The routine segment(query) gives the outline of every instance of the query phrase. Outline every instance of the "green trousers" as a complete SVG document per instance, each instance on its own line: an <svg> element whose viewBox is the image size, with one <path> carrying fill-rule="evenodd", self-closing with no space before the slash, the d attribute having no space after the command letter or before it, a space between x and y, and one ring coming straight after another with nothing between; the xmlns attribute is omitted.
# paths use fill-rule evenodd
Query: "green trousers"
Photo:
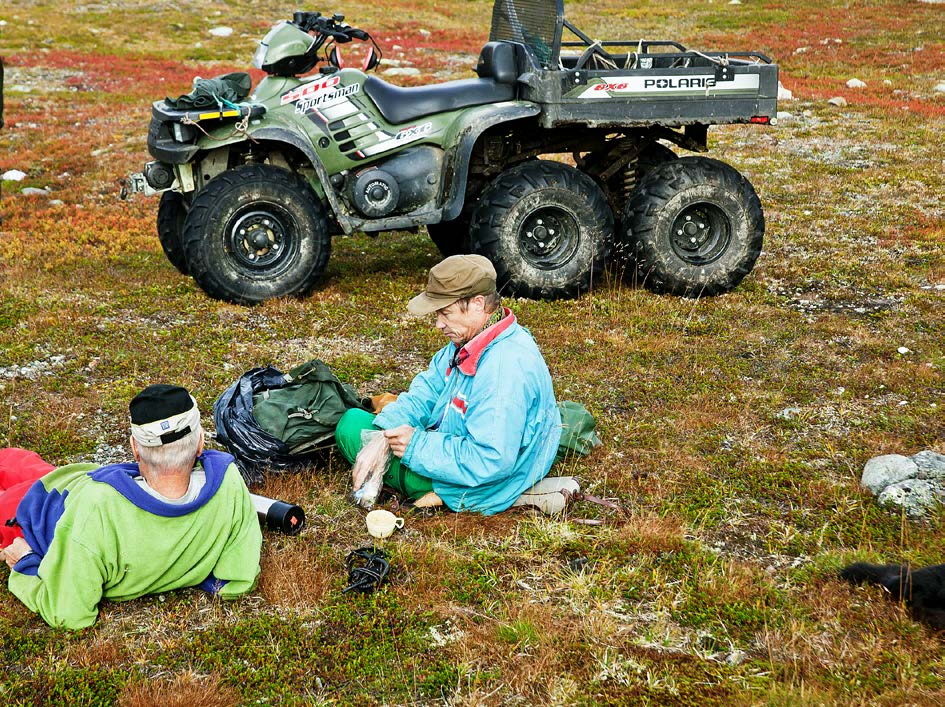
<svg viewBox="0 0 945 707"><path fill-rule="evenodd" d="M338 448L348 461L353 463L362 446L361 435L362 430L379 430L373 423L375 415L358 408L350 408L340 419L336 427L335 436ZM404 496L406 500L413 501L433 490L432 481L414 472L400 462L398 458L394 457L383 479L384 483Z"/></svg>

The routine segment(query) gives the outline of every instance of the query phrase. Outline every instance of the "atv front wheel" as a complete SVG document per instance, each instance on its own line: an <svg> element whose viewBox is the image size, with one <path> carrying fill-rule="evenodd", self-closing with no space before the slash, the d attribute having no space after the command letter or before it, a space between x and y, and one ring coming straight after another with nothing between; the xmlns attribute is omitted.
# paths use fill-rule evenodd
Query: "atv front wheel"
<svg viewBox="0 0 945 707"><path fill-rule="evenodd" d="M470 223L469 216L461 214L459 218L449 221L443 221L433 224L427 224L427 230L430 238L444 257L461 254L470 254L470 237L469 233Z"/></svg>
<svg viewBox="0 0 945 707"><path fill-rule="evenodd" d="M157 217L157 230L160 243L167 258L174 267L183 275L189 275L189 272L182 243L182 231L188 208L188 204L180 192L172 191L164 191L161 196Z"/></svg>
<svg viewBox="0 0 945 707"><path fill-rule="evenodd" d="M752 269L761 251L764 231L764 218L759 198L749 181L732 167L717 160L701 157L687 157L657 165L645 176L625 207L618 242L618 255L625 259L646 287L656 292L693 297L717 295L734 289Z"/></svg>
<svg viewBox="0 0 945 707"><path fill-rule="evenodd" d="M550 299L575 297L595 284L609 255L613 231L613 214L602 192L592 179L573 167L552 161L534 160L512 167L498 177L483 191L473 215L470 232L473 251L489 258L495 265L500 290L509 295Z"/></svg>
<svg viewBox="0 0 945 707"><path fill-rule="evenodd" d="M210 297L241 304L256 304L273 297L302 294L308 291L324 272L330 252L330 243L324 211L308 184L298 175L270 165L253 164L240 166L219 175L195 196L184 225L183 238L188 264L193 277Z"/></svg>

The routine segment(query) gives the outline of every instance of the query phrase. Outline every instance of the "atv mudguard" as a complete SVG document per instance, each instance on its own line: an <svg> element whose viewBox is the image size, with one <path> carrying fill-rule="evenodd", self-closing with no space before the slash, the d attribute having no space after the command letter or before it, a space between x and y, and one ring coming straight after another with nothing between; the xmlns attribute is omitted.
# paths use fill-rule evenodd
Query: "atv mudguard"
<svg viewBox="0 0 945 707"><path fill-rule="evenodd" d="M463 209L471 155L474 147L483 132L499 124L538 116L541 107L534 103L518 101L509 101L502 103L475 107L464 112L461 118L454 123L444 145L447 151L446 161L444 169L444 180L448 187L448 192L444 199L440 221L448 221L457 218Z"/></svg>

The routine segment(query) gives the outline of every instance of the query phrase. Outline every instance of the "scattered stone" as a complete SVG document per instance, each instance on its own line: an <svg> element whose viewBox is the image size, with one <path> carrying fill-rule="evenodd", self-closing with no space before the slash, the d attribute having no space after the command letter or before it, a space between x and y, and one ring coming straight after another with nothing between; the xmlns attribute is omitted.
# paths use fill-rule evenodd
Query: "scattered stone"
<svg viewBox="0 0 945 707"><path fill-rule="evenodd" d="M900 508L910 517L915 518L920 517L938 504L938 495L933 484L926 480L918 479L909 479L888 486L879 494L877 500L880 505L886 507L894 506Z"/></svg>
<svg viewBox="0 0 945 707"><path fill-rule="evenodd" d="M945 454L929 450L922 450L910 458L897 454L884 455L870 459L864 467L861 485L875 494L880 505L899 509L911 518L921 517L938 504L945 504Z"/></svg>
<svg viewBox="0 0 945 707"><path fill-rule="evenodd" d="M745 652L739 649L735 649L735 650L727 654L724 659L725 663L731 666L737 666L744 662L747 656Z"/></svg>
<svg viewBox="0 0 945 707"><path fill-rule="evenodd" d="M733 5L739 5L741 4L741 0L730 0L728 4Z"/></svg>
<svg viewBox="0 0 945 707"><path fill-rule="evenodd" d="M38 360L23 364L18 366L14 365L0 369L0 378L12 379L17 378L25 378L30 380L34 380L45 375L52 375L54 369L62 366L66 356L60 355L53 355L44 360Z"/></svg>
<svg viewBox="0 0 945 707"><path fill-rule="evenodd" d="M778 91L777 100L793 100L793 92L783 86L779 80L778 87Z"/></svg>
<svg viewBox="0 0 945 707"><path fill-rule="evenodd" d="M945 82L939 82L933 89L937 92L945 92Z"/></svg>
<svg viewBox="0 0 945 707"><path fill-rule="evenodd" d="M847 106L847 102L845 98L841 96L837 96L828 100L828 104L833 105L839 107L843 107Z"/></svg>
<svg viewBox="0 0 945 707"><path fill-rule="evenodd" d="M808 52L809 51L809 47L805 46L801 46L803 47L797 47L794 51L795 54L799 54Z"/></svg>
<svg viewBox="0 0 945 707"><path fill-rule="evenodd" d="M49 193L47 189L42 188L30 187L24 187L21 191L21 193L28 196L37 195L46 195Z"/></svg>
<svg viewBox="0 0 945 707"><path fill-rule="evenodd" d="M856 78L852 78L846 82L847 87L852 88L866 88L866 83Z"/></svg>
<svg viewBox="0 0 945 707"><path fill-rule="evenodd" d="M941 454L931 450L924 450L912 456L912 460L916 465L918 470L915 478L945 482L945 454Z"/></svg>
<svg viewBox="0 0 945 707"><path fill-rule="evenodd" d="M0 179L4 181L21 181L27 176L26 173L16 169L12 169L7 171L0 175Z"/></svg>
<svg viewBox="0 0 945 707"><path fill-rule="evenodd" d="M876 496L890 486L906 480L915 478L918 471L916 463L908 457L897 454L889 454L875 457L869 460L864 467L861 479L861 485Z"/></svg>
<svg viewBox="0 0 945 707"><path fill-rule="evenodd" d="M49 201L49 205L54 206L63 206L64 202L60 199L53 199Z"/></svg>
<svg viewBox="0 0 945 707"><path fill-rule="evenodd" d="M231 36L233 33L233 28L225 26L219 26L221 27L216 27L209 30L209 33L214 36L224 38Z"/></svg>
<svg viewBox="0 0 945 707"><path fill-rule="evenodd" d="M788 121L793 119L794 115L787 111L778 111L776 116L779 121Z"/></svg>
<svg viewBox="0 0 945 707"><path fill-rule="evenodd" d="M897 348L897 352L902 355L905 355L912 352L910 349L904 346L901 346Z"/></svg>
<svg viewBox="0 0 945 707"><path fill-rule="evenodd" d="M416 76L421 74L419 69L412 67L397 67L385 70L383 73L388 76Z"/></svg>
<svg viewBox="0 0 945 707"><path fill-rule="evenodd" d="M432 32L426 29L419 29L418 32L421 36L426 37L427 37L431 36Z"/></svg>
<svg viewBox="0 0 945 707"><path fill-rule="evenodd" d="M796 407L787 407L780 412L776 415L779 419L790 420L798 416L802 412L800 408Z"/></svg>

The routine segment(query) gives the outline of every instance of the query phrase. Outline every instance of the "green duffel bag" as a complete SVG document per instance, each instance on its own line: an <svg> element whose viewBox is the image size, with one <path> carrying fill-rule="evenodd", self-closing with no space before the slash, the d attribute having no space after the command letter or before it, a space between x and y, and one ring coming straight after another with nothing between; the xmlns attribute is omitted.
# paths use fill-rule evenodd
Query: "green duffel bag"
<svg viewBox="0 0 945 707"><path fill-rule="evenodd" d="M602 443L596 432L596 421L586 408L580 403L573 401L560 401L558 406L562 421L562 433L556 458L557 461L573 455L585 456Z"/></svg>
<svg viewBox="0 0 945 707"><path fill-rule="evenodd" d="M326 364L318 360L312 360L289 371L286 375L287 384L283 387L263 390L253 395L253 415L259 427L285 443L291 454L298 455L333 445L335 428L339 419L349 408L361 407L361 401L352 387L339 381Z"/></svg>

